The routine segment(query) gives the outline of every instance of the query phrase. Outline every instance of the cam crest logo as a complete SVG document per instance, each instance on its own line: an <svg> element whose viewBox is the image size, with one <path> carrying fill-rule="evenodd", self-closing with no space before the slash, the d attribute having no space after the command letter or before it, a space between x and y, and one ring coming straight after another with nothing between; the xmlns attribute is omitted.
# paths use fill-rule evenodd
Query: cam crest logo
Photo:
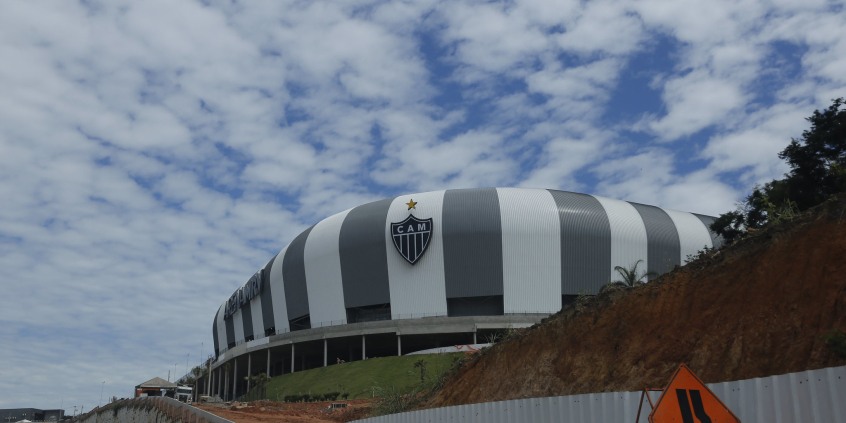
<svg viewBox="0 0 846 423"><path fill-rule="evenodd" d="M431 237L433 226L433 219L418 219L412 214L404 220L400 222L391 223L391 233L393 242L398 251L403 258L413 265L420 259L425 252L429 244ZM409 209L415 208L413 200L409 205Z"/></svg>

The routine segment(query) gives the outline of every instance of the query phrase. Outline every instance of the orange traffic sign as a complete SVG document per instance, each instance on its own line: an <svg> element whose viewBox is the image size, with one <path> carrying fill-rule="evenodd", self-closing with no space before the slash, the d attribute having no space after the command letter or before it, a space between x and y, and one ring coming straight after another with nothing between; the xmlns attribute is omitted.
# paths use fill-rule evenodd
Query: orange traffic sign
<svg viewBox="0 0 846 423"><path fill-rule="evenodd" d="M740 423L740 421L722 402L686 365L682 364L677 370L659 399L648 419L649 423Z"/></svg>

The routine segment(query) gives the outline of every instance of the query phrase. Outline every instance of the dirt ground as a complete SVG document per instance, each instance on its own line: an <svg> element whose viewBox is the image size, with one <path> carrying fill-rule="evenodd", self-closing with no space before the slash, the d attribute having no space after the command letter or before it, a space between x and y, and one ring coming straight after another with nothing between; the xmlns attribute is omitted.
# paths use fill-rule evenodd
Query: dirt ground
<svg viewBox="0 0 846 423"><path fill-rule="evenodd" d="M425 408L522 398L618 391L634 391L644 388L663 387L679 364L684 362L707 383L768 376L846 364L819 338L833 328L846 332L846 194L837 201L825 203L809 215L726 248L711 257L689 264L636 289L612 291L570 306L531 329L523 330L465 364Z"/></svg>
<svg viewBox="0 0 846 423"><path fill-rule="evenodd" d="M253 402L249 403L201 404L195 403L194 406L236 423L302 423L347 422L367 417L370 410L371 399L359 399L357 400L307 403L289 403L266 401ZM345 403L349 405L345 408L334 410L327 410L332 403Z"/></svg>

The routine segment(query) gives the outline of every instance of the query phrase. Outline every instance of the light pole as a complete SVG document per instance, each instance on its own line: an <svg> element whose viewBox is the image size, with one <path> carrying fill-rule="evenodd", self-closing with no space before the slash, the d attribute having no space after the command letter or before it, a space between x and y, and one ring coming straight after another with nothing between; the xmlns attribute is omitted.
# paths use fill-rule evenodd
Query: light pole
<svg viewBox="0 0 846 423"><path fill-rule="evenodd" d="M202 359L203 355L202 354L204 344L201 341L201 349L199 357L201 359L200 368L200 376L202 376L202 372L203 364ZM200 391L196 389L199 389L199 380L195 381L195 392L200 392Z"/></svg>
<svg viewBox="0 0 846 423"><path fill-rule="evenodd" d="M102 400L102 396L104 388L105 381L103 381L101 387L101 392L100 399L98 403L98 406L97 411L95 414L95 422L99 423L99 417L101 404Z"/></svg>
<svg viewBox="0 0 846 423"><path fill-rule="evenodd" d="M186 370L185 375L186 373L186 378L187 380L188 370L188 365L190 354L189 352L186 357Z"/></svg>

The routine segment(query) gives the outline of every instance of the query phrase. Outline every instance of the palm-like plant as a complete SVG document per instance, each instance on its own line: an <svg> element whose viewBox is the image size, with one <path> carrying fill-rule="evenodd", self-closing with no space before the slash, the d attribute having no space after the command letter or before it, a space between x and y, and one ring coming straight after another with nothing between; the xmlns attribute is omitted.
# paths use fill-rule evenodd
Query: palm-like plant
<svg viewBox="0 0 846 423"><path fill-rule="evenodd" d="M609 284L609 286L615 286L631 288L645 283L642 280L651 276L659 276L655 271L638 271L638 267L644 260L638 260L627 268L620 266L615 266L614 270L620 274L622 280L615 281Z"/></svg>

